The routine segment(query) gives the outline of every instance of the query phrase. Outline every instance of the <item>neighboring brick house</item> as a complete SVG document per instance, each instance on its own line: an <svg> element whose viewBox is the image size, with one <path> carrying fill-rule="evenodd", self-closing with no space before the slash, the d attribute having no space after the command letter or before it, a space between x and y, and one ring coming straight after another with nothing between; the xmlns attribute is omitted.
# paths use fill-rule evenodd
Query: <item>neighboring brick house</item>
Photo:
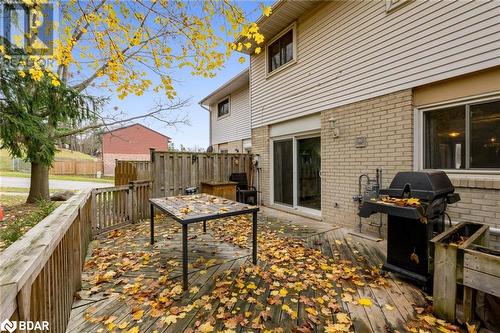
<svg viewBox="0 0 500 333"><path fill-rule="evenodd" d="M214 152L221 153L236 153L249 152L251 149L250 106L249 99L249 71L246 69L223 85L199 102L200 105L210 112L210 144L213 148Z"/></svg>
<svg viewBox="0 0 500 333"><path fill-rule="evenodd" d="M257 22L266 42L259 46L262 52L255 54L256 45L242 51L250 55L249 88L250 122L252 153L259 155L259 187L262 203L280 209L351 227L357 224L357 205L352 198L358 192L358 176L364 172L374 177L376 168L383 168L383 186L387 187L397 171L438 169L446 171L462 197L462 201L448 208L452 221L475 221L491 225L493 234L500 232L500 32L500 2L464 1L455 2L443 1L295 1L281 0L274 3L270 17L261 17ZM252 42L241 36L238 43ZM218 131L230 130L222 126Z"/></svg>
<svg viewBox="0 0 500 333"><path fill-rule="evenodd" d="M133 124L125 127L112 130L103 134L102 143L102 155L104 167L104 176L114 176L115 160L150 160L150 147L160 151L167 151L170 140L169 137L140 124Z"/></svg>

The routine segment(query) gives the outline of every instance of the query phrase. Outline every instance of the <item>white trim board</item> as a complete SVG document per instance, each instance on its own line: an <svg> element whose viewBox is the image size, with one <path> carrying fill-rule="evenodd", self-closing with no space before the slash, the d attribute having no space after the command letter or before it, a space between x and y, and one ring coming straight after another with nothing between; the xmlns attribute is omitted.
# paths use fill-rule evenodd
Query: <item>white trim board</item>
<svg viewBox="0 0 500 333"><path fill-rule="evenodd" d="M319 131L321 128L321 113L317 113L310 116L303 117L280 123L272 125L270 128L270 137L277 137L279 136L296 134L301 132L314 131Z"/></svg>

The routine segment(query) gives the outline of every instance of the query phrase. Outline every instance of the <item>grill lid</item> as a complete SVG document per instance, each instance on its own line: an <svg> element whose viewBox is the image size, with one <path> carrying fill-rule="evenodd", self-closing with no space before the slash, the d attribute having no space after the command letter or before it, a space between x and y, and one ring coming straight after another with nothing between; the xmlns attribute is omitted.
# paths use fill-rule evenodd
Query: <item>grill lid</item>
<svg viewBox="0 0 500 333"><path fill-rule="evenodd" d="M438 197L445 196L454 192L454 187L445 172L441 171L427 171L423 172L409 171L398 172L392 181L389 188L380 191L380 193L396 197L401 197L406 194L413 197L428 201L431 201ZM410 193L404 193L408 191L409 189Z"/></svg>

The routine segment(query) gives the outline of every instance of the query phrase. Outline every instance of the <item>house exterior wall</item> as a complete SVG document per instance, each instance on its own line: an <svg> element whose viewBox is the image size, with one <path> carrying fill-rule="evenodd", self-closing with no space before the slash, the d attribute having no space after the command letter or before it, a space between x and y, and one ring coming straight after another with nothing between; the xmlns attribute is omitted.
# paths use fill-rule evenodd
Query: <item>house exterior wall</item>
<svg viewBox="0 0 500 333"><path fill-rule="evenodd" d="M321 144L322 182L322 216L324 221L331 223L353 227L358 224L357 209L357 203L353 201L353 196L358 194L358 176L365 173L374 178L376 168L383 168L383 186L387 186L397 172L412 170L413 150L413 123L412 92L410 88L401 91L334 108L321 113ZM340 136L334 139L329 119L333 117L340 132ZM356 137L366 137L367 146L363 148L355 148L355 141ZM363 225L367 225L366 219Z"/></svg>
<svg viewBox="0 0 500 333"><path fill-rule="evenodd" d="M257 168L256 182L257 187L259 191L259 203L266 205L270 205L270 157L270 147L269 126L263 126L261 127L252 129L252 154L258 155L259 162Z"/></svg>
<svg viewBox="0 0 500 333"><path fill-rule="evenodd" d="M104 155L105 153L112 154L149 154L149 148L154 148L158 150L164 151L168 150L169 138L144 126L137 124L134 125L129 126L111 131L103 134L102 143L102 151Z"/></svg>
<svg viewBox="0 0 500 333"><path fill-rule="evenodd" d="M500 66L462 76L414 88L414 105L417 107L467 98L491 94L500 94Z"/></svg>
<svg viewBox="0 0 500 333"><path fill-rule="evenodd" d="M385 1L331 1L300 17L297 23L297 61L285 69L266 77L266 52L251 56L250 76L253 128L326 110L398 91L499 65L500 30L500 2L468 1L412 1L389 12L385 10Z"/></svg>
<svg viewBox="0 0 500 333"><path fill-rule="evenodd" d="M215 153L220 153L222 149L223 150L227 150L227 153L240 153L244 152L243 147L243 140L236 140L234 141L216 144L212 145Z"/></svg>
<svg viewBox="0 0 500 333"><path fill-rule="evenodd" d="M225 143L244 140L251 137L250 121L251 117L249 98L249 89L247 87L229 95L230 101L230 114L218 119L217 110L217 104L210 105L211 129L211 144L212 146Z"/></svg>
<svg viewBox="0 0 500 333"><path fill-rule="evenodd" d="M461 197L461 201L449 207L448 212L452 220L456 222L466 221L483 223L495 228L500 228L500 171L491 171L485 172L477 171L473 172L459 171L449 172L448 175ZM415 88L414 93L414 105L417 109L432 105L476 98L480 96L500 96L500 66L485 70ZM417 131L421 130L415 125Z"/></svg>
<svg viewBox="0 0 500 333"><path fill-rule="evenodd" d="M105 176L114 176L115 160L150 160L150 147L160 151L164 151L168 150L169 138L157 132L139 124L135 124L103 134L102 143L102 152Z"/></svg>
<svg viewBox="0 0 500 333"><path fill-rule="evenodd" d="M142 161L150 160L150 154L149 152L146 154L136 154L114 153L107 153L103 154L104 176L114 176L115 170L116 160Z"/></svg>
<svg viewBox="0 0 500 333"><path fill-rule="evenodd" d="M414 170L414 98L412 89L406 89L401 91L334 108L321 113L321 193L322 203L321 217L324 222L356 228L358 224L357 205L353 200L358 191L358 176L365 173L375 178L375 168L383 168L383 187L388 187L397 172ZM462 200L449 206L447 211L454 222L466 221L483 223L495 228L500 228L500 175L448 174ZM260 156L259 185L263 205L271 205L271 185L270 126L261 126L252 130L252 152ZM370 219L363 219L363 232L376 232L375 228L368 226L369 222L379 218L374 216ZM332 118L336 120L336 125L340 132L339 137L333 138L330 122ZM363 148L355 148L355 139L359 137L366 137L367 146ZM384 229L386 220L384 216Z"/></svg>

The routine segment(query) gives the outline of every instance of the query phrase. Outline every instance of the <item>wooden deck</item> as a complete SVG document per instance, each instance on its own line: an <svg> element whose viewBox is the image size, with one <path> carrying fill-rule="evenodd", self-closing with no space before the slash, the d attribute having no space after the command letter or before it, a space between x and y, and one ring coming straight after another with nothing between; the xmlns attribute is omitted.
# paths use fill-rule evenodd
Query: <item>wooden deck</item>
<svg viewBox="0 0 500 333"><path fill-rule="evenodd" d="M158 241L153 248L149 245L149 232L147 222L104 235L92 243L85 267L83 288L74 304L67 332L207 332L228 330L228 332L267 331L286 332L292 331L323 332L329 324L330 331L381 332L404 332L413 327L431 331L435 330L434 325L426 325L419 314L428 312L429 304L421 290L390 275L381 277L378 269L384 260L385 242L378 242L352 235L346 229L319 223L301 224L259 213L259 265L255 269L251 264L249 238L244 229L230 229L226 223L208 222L208 233L203 234L201 225L190 225L189 256L189 278L190 292L179 292L181 269L181 240L180 225L172 220L157 223L156 236ZM360 305L359 300L369 300L370 304ZM347 321L338 314L348 314Z"/></svg>

